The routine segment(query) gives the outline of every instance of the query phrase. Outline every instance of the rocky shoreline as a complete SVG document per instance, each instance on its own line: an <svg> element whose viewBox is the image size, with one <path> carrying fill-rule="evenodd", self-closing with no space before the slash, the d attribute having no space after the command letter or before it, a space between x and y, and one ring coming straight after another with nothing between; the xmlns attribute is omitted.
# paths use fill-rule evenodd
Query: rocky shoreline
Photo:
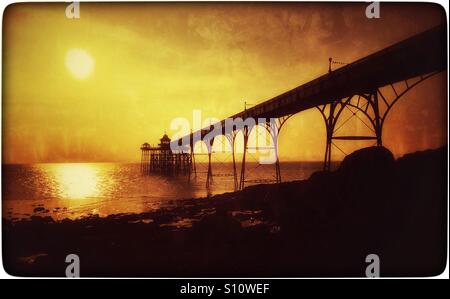
<svg viewBox="0 0 450 299"><path fill-rule="evenodd" d="M365 276L365 257L373 252L381 257L381 276L422 276L437 275L444 269L446 261L447 185L447 147L410 154L396 160L387 149L372 147L357 151L345 158L338 170L331 172L317 172L307 180L271 185L259 185L248 187L242 191L222 194L210 198L181 200L174 207L138 214L120 214L101 218L96 215L76 220L55 221L50 217L33 216L28 220L13 221L3 218L3 264L8 273L19 276L65 276L65 256L74 253L80 256L81 263L81 276L118 276L122 277L147 276L159 277L212 276L288 277L311 276Z"/></svg>

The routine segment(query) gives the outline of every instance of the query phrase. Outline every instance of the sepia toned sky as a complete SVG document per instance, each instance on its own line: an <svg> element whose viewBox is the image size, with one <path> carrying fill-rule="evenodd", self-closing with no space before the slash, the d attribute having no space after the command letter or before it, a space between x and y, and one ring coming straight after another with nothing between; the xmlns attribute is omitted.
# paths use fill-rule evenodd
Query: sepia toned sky
<svg viewBox="0 0 450 299"><path fill-rule="evenodd" d="M202 117L224 118L244 109L244 101L256 104L313 79L327 72L329 56L339 61L350 62L446 21L443 9L436 5L420 4L381 4L381 19L367 19L364 14L365 4L260 4L238 3L217 4L199 3L143 3L135 4L81 3L80 19L68 19L65 14L66 4L35 4L11 4L4 13L3 32L2 151L3 163L139 161L139 146L144 142L155 144L165 131L170 135L177 132L169 130L171 121L179 116L192 120L193 109L201 110ZM437 147L446 143L446 71L430 79L408 93L392 110L383 131L384 144L397 156L413 151ZM323 160L325 145L325 127L321 116L316 109L295 114L284 126L279 140L281 160ZM350 122L348 127L341 129L343 134L365 134L365 125ZM371 143L342 141L338 146L346 153ZM335 148L332 159L342 159L343 155Z"/></svg>

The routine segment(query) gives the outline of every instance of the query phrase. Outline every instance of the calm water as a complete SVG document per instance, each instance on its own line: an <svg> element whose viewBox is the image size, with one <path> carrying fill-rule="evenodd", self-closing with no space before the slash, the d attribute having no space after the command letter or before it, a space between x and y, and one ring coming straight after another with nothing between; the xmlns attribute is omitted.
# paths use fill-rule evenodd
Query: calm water
<svg viewBox="0 0 450 299"><path fill-rule="evenodd" d="M2 193L3 217L20 219L35 215L51 215L54 219L75 218L95 214L102 216L123 213L139 213L162 207L173 205L174 200L186 198L198 198L233 191L232 163L213 163L213 170L214 175L212 185L208 191L205 186L207 164L197 163L197 177L192 176L189 181L187 176L171 177L156 175L141 175L139 164L93 163L73 163L63 164L8 165L2 165ZM281 164L281 173L283 181L288 181L308 178L314 172L321 169L323 163L317 162L293 162ZM275 174L274 165L259 165L255 163L251 163L246 167L247 180L264 179L273 179Z"/></svg>

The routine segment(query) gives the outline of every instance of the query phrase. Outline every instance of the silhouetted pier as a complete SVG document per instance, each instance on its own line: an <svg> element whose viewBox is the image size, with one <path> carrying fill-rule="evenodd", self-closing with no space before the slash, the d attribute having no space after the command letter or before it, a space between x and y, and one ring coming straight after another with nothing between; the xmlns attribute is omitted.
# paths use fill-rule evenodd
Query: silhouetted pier
<svg viewBox="0 0 450 299"><path fill-rule="evenodd" d="M181 152L177 153L172 151L170 147L171 139L165 134L160 140L160 144L156 147L152 147L148 142L141 145L141 172L147 174L156 172L168 174L177 173L190 173L192 169L192 158L190 154Z"/></svg>
<svg viewBox="0 0 450 299"><path fill-rule="evenodd" d="M275 182L281 183L281 174L278 153L278 137L285 121L299 112L314 108L318 109L325 123L326 133L326 144L324 156L324 171L330 171L333 146L345 154L333 141L340 140L354 141L359 140L372 140L376 146L383 146L382 138L383 126L393 106L409 91L422 82L447 69L446 42L446 26L443 24L418 34L350 63L336 63L344 66L335 70L331 70L332 59L330 57L328 73L275 97L253 106L218 122L171 141L173 147L189 155L195 169L194 145L199 141L204 143L208 152L208 168L206 185L209 186L212 176L211 158L213 145L216 137L224 137L228 140L231 149L235 190L242 190L247 182L252 182L246 178L246 155L249 148L248 143L250 132L260 125L270 133L274 145L275 159ZM364 136L353 134L344 136L336 134L340 127L351 118L356 118L368 127L369 134ZM235 149L235 141L238 133L242 133L243 139L241 170L239 174L236 168ZM336 125L344 110L348 110L352 114L338 128ZM393 92L387 93L382 88L389 88ZM227 131L227 123L231 120L232 124ZM247 120L258 120L259 124L255 122L247 122ZM164 162L170 167L175 163Z"/></svg>

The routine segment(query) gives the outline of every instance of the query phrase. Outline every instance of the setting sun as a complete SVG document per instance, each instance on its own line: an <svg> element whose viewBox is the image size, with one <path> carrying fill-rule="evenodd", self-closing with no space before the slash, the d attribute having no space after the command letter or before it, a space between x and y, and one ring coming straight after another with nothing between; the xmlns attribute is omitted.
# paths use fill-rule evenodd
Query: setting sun
<svg viewBox="0 0 450 299"><path fill-rule="evenodd" d="M93 58L89 54L89 53L82 49L72 49L67 52L66 57L66 66L69 71L75 78L80 79L85 79L90 76L94 69L94 62Z"/></svg>

